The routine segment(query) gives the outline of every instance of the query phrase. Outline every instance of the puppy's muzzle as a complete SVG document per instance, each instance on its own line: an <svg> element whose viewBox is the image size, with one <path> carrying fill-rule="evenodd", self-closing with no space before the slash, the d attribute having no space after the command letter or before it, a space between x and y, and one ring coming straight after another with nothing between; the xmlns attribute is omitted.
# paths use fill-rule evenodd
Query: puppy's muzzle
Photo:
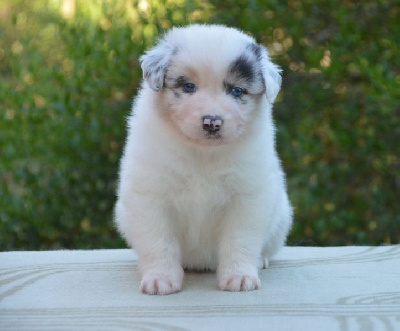
<svg viewBox="0 0 400 331"><path fill-rule="evenodd" d="M208 115L203 117L203 130L206 131L211 134L215 133L221 130L221 127L223 123L222 118L219 116L214 116Z"/></svg>

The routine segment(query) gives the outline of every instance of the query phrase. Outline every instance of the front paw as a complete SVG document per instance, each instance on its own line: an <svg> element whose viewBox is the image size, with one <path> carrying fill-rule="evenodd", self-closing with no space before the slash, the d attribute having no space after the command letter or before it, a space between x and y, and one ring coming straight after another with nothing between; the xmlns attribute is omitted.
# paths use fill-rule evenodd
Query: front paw
<svg viewBox="0 0 400 331"><path fill-rule="evenodd" d="M178 272L173 273L169 272L167 273L157 272L155 273L151 272L145 273L141 281L140 290L144 293L154 295L166 295L175 293L180 291L182 287L183 275L183 269Z"/></svg>
<svg viewBox="0 0 400 331"><path fill-rule="evenodd" d="M219 286L220 290L225 291L237 292L242 291L250 291L259 289L261 286L259 277L256 275L231 274L230 274L224 274L219 277Z"/></svg>

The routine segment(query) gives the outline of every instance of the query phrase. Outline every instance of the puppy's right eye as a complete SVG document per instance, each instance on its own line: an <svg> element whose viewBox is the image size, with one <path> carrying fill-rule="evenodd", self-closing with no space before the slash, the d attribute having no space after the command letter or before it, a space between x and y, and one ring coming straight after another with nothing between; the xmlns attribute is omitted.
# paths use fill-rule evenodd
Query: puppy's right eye
<svg viewBox="0 0 400 331"><path fill-rule="evenodd" d="M183 92L188 93L194 93L196 90L196 86L192 83L185 83L183 86Z"/></svg>

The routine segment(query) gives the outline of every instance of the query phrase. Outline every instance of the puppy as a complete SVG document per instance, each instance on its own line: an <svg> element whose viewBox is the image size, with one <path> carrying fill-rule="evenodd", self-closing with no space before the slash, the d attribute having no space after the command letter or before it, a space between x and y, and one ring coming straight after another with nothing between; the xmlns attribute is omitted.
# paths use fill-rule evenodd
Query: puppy
<svg viewBox="0 0 400 331"><path fill-rule="evenodd" d="M163 295L181 291L184 269L201 270L217 270L219 289L227 291L251 291L261 287L257 268L268 266L268 260L285 242L292 220L292 209L286 192L285 179L275 148L274 129L271 109L281 85L280 69L270 61L267 50L256 43L253 38L235 29L216 25L194 25L184 28L172 28L155 46L140 58L144 80L128 121L129 133L121 163L118 199L115 210L115 221L120 233L137 252L142 278L140 288L143 293Z"/></svg>

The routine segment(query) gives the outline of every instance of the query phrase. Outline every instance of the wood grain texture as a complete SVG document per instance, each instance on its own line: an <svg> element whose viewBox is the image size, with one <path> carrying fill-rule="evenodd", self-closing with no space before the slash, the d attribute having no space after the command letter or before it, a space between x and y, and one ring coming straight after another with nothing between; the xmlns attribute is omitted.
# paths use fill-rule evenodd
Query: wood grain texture
<svg viewBox="0 0 400 331"><path fill-rule="evenodd" d="M266 270L259 271L263 287L258 291L234 293L218 291L215 273L186 273L182 292L168 296L149 296L139 293L140 278L137 268L137 256L130 250L67 251L43 252L0 252L0 330L66 330L70 329L93 330L291 330L400 330L400 246L385 246L381 247L339 247L323 248L285 247Z"/></svg>

